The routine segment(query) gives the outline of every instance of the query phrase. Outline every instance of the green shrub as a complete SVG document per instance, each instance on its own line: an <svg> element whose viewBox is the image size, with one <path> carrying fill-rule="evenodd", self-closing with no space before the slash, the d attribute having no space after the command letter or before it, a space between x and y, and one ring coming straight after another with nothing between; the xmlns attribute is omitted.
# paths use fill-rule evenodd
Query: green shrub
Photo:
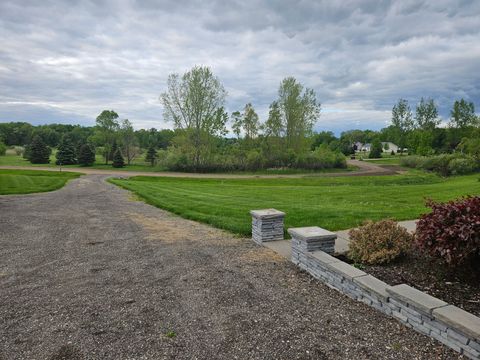
<svg viewBox="0 0 480 360"><path fill-rule="evenodd" d="M376 139L372 142L370 152L368 157L371 159L381 158L382 156L383 148L381 143L380 140Z"/></svg>
<svg viewBox="0 0 480 360"><path fill-rule="evenodd" d="M386 264L396 259L410 249L413 242L413 236L404 228L400 226L393 220L382 220L377 222L368 221L362 226L349 232L350 238L349 251L348 256L357 263L373 264Z"/></svg>
<svg viewBox="0 0 480 360"><path fill-rule="evenodd" d="M414 168L422 168L423 165L426 159L425 157L417 156L408 156L406 157L401 157L400 160L400 165L405 167Z"/></svg>
<svg viewBox="0 0 480 360"><path fill-rule="evenodd" d="M317 170L335 168L346 168L347 164L346 162L346 158L341 152L337 151L333 151L327 147L322 145L312 152L305 153L298 156L294 165L296 168Z"/></svg>
<svg viewBox="0 0 480 360"><path fill-rule="evenodd" d="M251 150L247 153L246 160L246 168L250 170L258 170L263 168L264 163L262 154L259 151L255 150Z"/></svg>
<svg viewBox="0 0 480 360"><path fill-rule="evenodd" d="M434 172L442 176L446 176L450 175L449 168L449 164L452 159L454 159L454 155L448 154L444 154L436 156L426 158L426 159L422 166L422 169Z"/></svg>
<svg viewBox="0 0 480 360"><path fill-rule="evenodd" d="M422 169L435 172L442 176L456 175L465 174L471 173L479 169L478 163L471 157L460 154L443 154L428 158L427 159L422 166Z"/></svg>
<svg viewBox="0 0 480 360"><path fill-rule="evenodd" d="M11 152L12 150L14 154L18 156L23 155L25 150L24 147L20 146L11 146Z"/></svg>
<svg viewBox="0 0 480 360"><path fill-rule="evenodd" d="M450 174L455 175L460 175L469 174L475 172L478 168L478 163L472 158L467 157L465 158L455 158L450 161L448 165L448 170Z"/></svg>
<svg viewBox="0 0 480 360"><path fill-rule="evenodd" d="M6 153L7 147L4 143L0 141L0 156L4 156Z"/></svg>

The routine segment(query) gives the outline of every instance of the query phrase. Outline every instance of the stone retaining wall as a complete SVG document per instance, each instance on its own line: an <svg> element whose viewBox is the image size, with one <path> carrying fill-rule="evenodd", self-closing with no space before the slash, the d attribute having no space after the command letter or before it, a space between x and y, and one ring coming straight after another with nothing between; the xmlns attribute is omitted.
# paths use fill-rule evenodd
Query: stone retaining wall
<svg viewBox="0 0 480 360"><path fill-rule="evenodd" d="M355 300L360 301L390 316L394 317L405 325L423 334L432 337L458 352L472 359L480 359L480 319L465 311L422 292L405 284L391 286L372 276L322 251L317 250L312 252L292 252L292 261L300 267L330 287L345 294Z"/></svg>
<svg viewBox="0 0 480 360"><path fill-rule="evenodd" d="M391 286L372 276L328 254L323 249L333 254L332 243L337 235L326 230L316 227L288 229L292 237L291 248L292 246L291 261L328 286L346 295L355 300L360 301L386 314L395 318L406 326L435 339L471 359L480 359L480 318L473 315L457 307L431 296L405 284ZM263 239L260 233L257 239ZM267 234L267 240L272 238ZM254 220L253 226L257 225Z"/></svg>

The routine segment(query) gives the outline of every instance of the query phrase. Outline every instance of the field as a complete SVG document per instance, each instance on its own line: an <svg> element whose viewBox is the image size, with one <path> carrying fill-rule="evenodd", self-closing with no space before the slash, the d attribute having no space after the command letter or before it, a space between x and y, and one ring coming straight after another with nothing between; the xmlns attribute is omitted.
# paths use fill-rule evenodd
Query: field
<svg viewBox="0 0 480 360"><path fill-rule="evenodd" d="M245 236L250 233L250 222L249 209L275 208L286 212L286 227L312 226L316 225L331 230L347 229L355 226L367 219L378 220L384 218L393 218L397 220L414 219L426 211L424 204L425 197L443 201L469 194L478 194L480 190L478 175L444 178L418 171L411 171L403 175L375 177L353 177L321 178L307 177L295 179L230 179L226 180L135 177L127 179L110 179L112 183L133 191L148 203L175 213L187 218L207 223Z"/></svg>
<svg viewBox="0 0 480 360"><path fill-rule="evenodd" d="M38 171L34 170L30 171L26 170L0 170L0 195L15 194L24 194L42 192L57 190L62 187L71 179L79 177L81 174L78 173L64 172Z"/></svg>

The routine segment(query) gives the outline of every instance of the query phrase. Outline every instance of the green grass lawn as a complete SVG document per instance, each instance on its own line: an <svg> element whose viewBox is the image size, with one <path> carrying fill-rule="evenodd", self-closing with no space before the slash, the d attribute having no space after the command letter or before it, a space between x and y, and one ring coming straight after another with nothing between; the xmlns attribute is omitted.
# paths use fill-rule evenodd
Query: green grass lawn
<svg viewBox="0 0 480 360"><path fill-rule="evenodd" d="M62 187L71 179L79 177L82 174L67 172L59 172L28 170L0 170L0 195L13 194L24 194L41 192L52 191Z"/></svg>
<svg viewBox="0 0 480 360"><path fill-rule="evenodd" d="M133 191L148 203L175 213L187 218L207 223L239 234L250 235L251 222L249 209L275 208L286 212L285 227L318 226L331 230L347 229L355 226L367 219L377 220L385 218L400 220L414 219L426 211L423 200L428 197L438 200L445 200L457 198L463 195L480 193L480 183L477 175L444 178L418 171L411 171L404 175L373 177L333 177L329 178L309 177L294 179L200 179L133 177L125 180L111 179L112 183Z"/></svg>
<svg viewBox="0 0 480 360"><path fill-rule="evenodd" d="M16 154L8 153L4 156L0 156L0 166L14 166L49 167L59 167L55 163L56 160L54 155L55 151L53 151L50 157L50 163L46 164L32 164L21 156ZM144 162L142 158L137 158L133 160L132 164L121 169L123 170L132 171L161 171L165 169L157 166L152 167ZM98 154L96 156L96 161L92 168L103 169L107 169L111 170L112 168L111 162L107 165L105 164L102 156ZM78 165L65 165L61 168L76 168L81 167Z"/></svg>

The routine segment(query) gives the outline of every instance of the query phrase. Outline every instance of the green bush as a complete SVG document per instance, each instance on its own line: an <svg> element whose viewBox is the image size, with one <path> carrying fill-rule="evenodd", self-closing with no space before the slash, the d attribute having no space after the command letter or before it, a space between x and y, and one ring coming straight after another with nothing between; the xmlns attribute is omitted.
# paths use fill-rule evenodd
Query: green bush
<svg viewBox="0 0 480 360"><path fill-rule="evenodd" d="M412 246L414 237L404 228L400 226L393 220L383 220L376 222L368 221L362 226L349 232L350 238L349 251L348 256L354 261L358 263L363 263L372 265L377 264L386 264L396 259L407 252Z"/></svg>
<svg viewBox="0 0 480 360"><path fill-rule="evenodd" d="M370 152L368 157L371 159L381 158L382 156L383 148L381 143L380 140L376 139L372 142Z"/></svg>
<svg viewBox="0 0 480 360"><path fill-rule="evenodd" d="M426 159L425 157L417 156L408 156L406 157L401 157L400 160L400 165L405 167L421 169Z"/></svg>
<svg viewBox="0 0 480 360"><path fill-rule="evenodd" d="M449 154L444 154L436 156L426 158L426 159L421 168L428 171L432 171L442 176L446 176L450 175L449 168L449 164L452 159L454 159L454 156Z"/></svg>
<svg viewBox="0 0 480 360"><path fill-rule="evenodd" d="M443 154L436 156L427 158L427 159L422 166L422 169L435 172L442 176L456 175L465 174L471 173L479 169L478 163L471 157L460 154Z"/></svg>
<svg viewBox="0 0 480 360"><path fill-rule="evenodd" d="M442 154L435 156L428 157L418 156L411 156L405 157L400 160L400 164L407 167L421 169L434 172L442 176L458 175L469 174L479 170L480 166L479 162L474 159L473 157L460 154Z"/></svg>
<svg viewBox="0 0 480 360"><path fill-rule="evenodd" d="M4 143L0 141L0 156L4 156L6 153L7 147Z"/></svg>
<svg viewBox="0 0 480 360"><path fill-rule="evenodd" d="M297 155L292 151L286 151L282 157L273 157L265 150L263 151L255 149L238 151L234 153L228 152L217 154L211 154L204 158L199 167L195 170L190 156L173 147L158 153L158 163L168 169L174 171L192 171L196 170L201 172L236 171L255 171L268 168L292 168L312 170L317 170L335 168L346 168L347 165L345 156L340 151L332 151L326 146L322 146L314 151L310 151Z"/></svg>
<svg viewBox="0 0 480 360"><path fill-rule="evenodd" d="M448 172L453 175L461 175L468 174L472 173L478 169L478 163L472 158L467 157L465 158L455 158L450 161L448 165Z"/></svg>
<svg viewBox="0 0 480 360"><path fill-rule="evenodd" d="M305 153L298 156L295 162L294 167L302 169L308 169L317 170L335 168L346 168L347 164L346 162L346 158L341 152L337 151L332 151L327 147L322 145L314 151Z"/></svg>
<svg viewBox="0 0 480 360"><path fill-rule="evenodd" d="M262 155L259 151L255 150L250 150L247 154L246 159L246 163L245 165L247 169L252 170L258 170L263 168L264 163L264 159Z"/></svg>

